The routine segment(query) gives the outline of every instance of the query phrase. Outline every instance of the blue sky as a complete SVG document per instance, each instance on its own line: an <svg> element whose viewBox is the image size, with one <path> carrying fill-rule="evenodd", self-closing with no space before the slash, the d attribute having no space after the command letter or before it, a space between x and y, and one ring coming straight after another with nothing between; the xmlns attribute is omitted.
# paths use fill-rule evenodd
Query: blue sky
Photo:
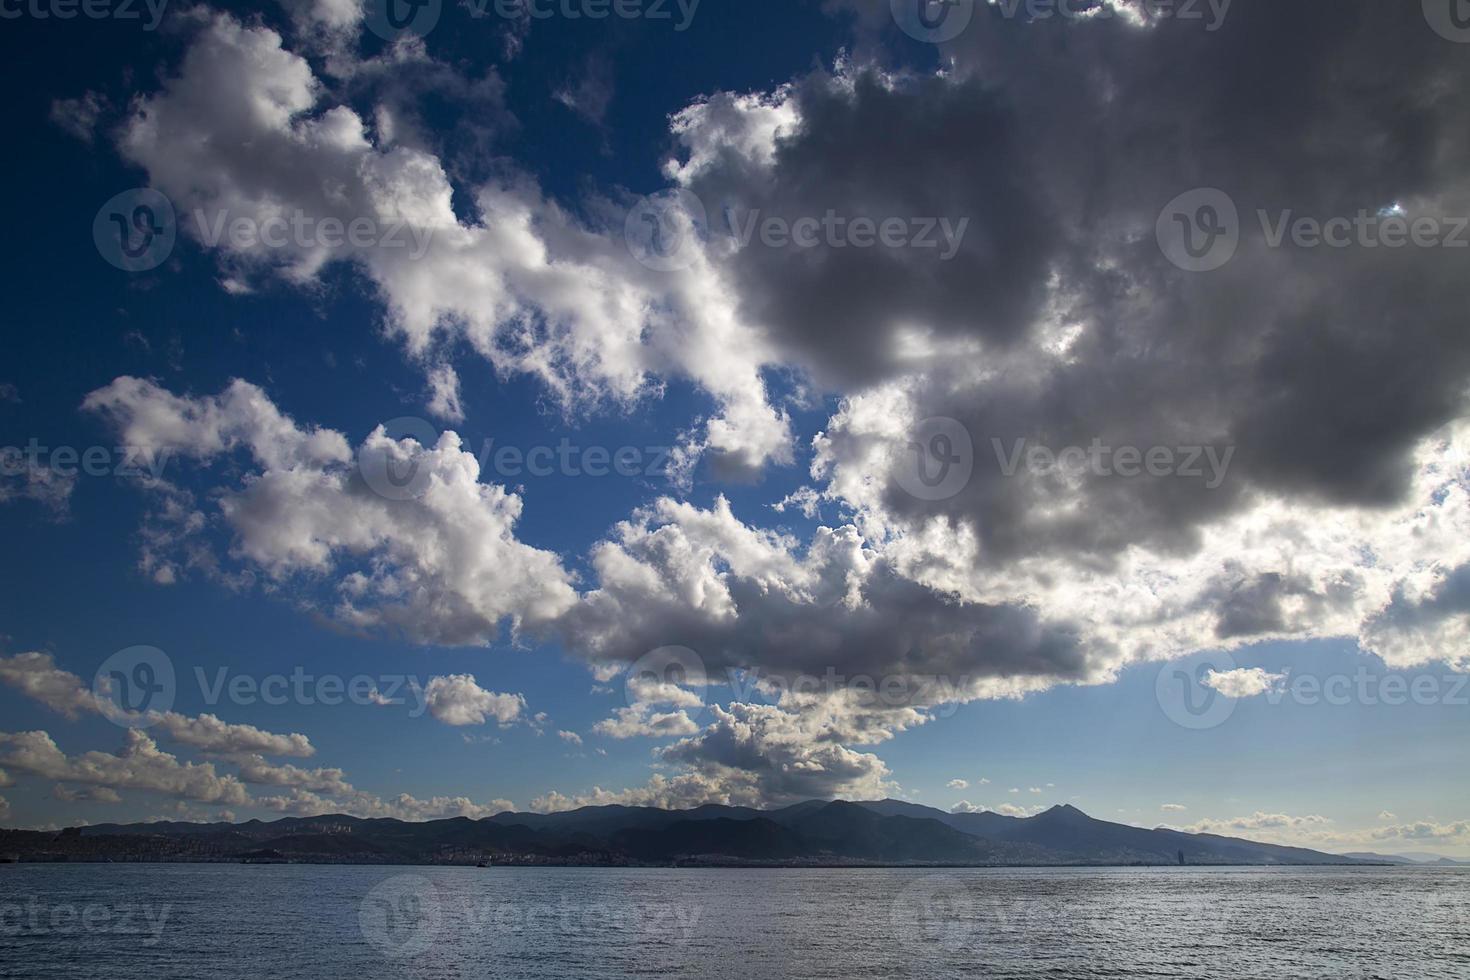
<svg viewBox="0 0 1470 980"><path fill-rule="evenodd" d="M18 19L4 29L13 234L7 237L0 447L138 447L159 474L70 475L64 455L6 468L0 510L9 551L0 630L0 820L19 826L344 810L417 817L618 801L672 805L878 794L1017 812L1069 801L1097 816L1329 848L1469 854L1466 562L1465 344L1450 313L1463 298L1447 252L1274 251L1242 222L1223 269L1175 269L1154 217L1189 188L1221 187L1242 213L1281 207L1324 217L1402 200L1413 215L1451 220L1465 205L1453 167L1429 148L1468 118L1463 98L1444 96L1409 120L1342 108L1327 66L1382 31L1401 32L1411 56L1373 81L1372 105L1464 52L1413 16L1315 26L1288 99L1202 84L1196 106L1144 89L1181 46L1206 65L1268 42L1271 16L1253 5L1214 33L1181 22L1021 23L979 7L964 34L937 45L904 35L882 4L701 2L689 21L478 18L447 4L430 32L388 43L364 27L355 4L169 7L159 31L117 19ZM278 249L204 242L189 215L362 217L434 232L427 255L296 242ZM1001 445L1030 445L1232 450L1218 488L1183 473L1004 471ZM737 250L718 214L818 220L832 212L918 228L966 219L956 255L848 238L799 248L764 234ZM147 187L172 202L177 240L162 265L130 273L108 264L91 232L105 201ZM437 704L331 704L207 695L225 677L411 677ZM110 656L140 645L161 650L177 676L169 721L116 718L92 677ZM648 652L673 649L715 678L704 700L627 679ZM405 500L384 500L357 471L370 444L442 482ZM1362 671L1422 685L1404 705L1355 692L1329 705L1292 685ZM1197 728L1160 673L1209 655L1192 695L1233 706L1221 723ZM1395 145L1396 173L1281 140L1309 119L1328 127L1320 145ZM843 679L785 699L718 683L730 670ZM580 464L541 475L494 470L495 450L568 446ZM964 482L935 489L902 468L953 448L933 433L963 433ZM641 212L699 253L688 265L650 269ZM1076 88L1090 65L1138 101L1101 110ZM636 449L637 474L585 475L586 453ZM855 676L904 679L901 702L854 701ZM701 202L705 221L665 210L673 189ZM1065 161L1065 136L1085 131L1089 150ZM310 752L259 750L294 732ZM422 441L375 429L408 417ZM1377 278L1373 299L1347 287Z"/></svg>

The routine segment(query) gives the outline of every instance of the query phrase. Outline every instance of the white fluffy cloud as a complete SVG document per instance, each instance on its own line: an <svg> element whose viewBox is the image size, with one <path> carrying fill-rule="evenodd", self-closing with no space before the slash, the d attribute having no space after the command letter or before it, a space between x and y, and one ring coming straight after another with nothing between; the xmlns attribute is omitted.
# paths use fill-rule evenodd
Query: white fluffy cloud
<svg viewBox="0 0 1470 980"><path fill-rule="evenodd" d="M643 267L622 238L626 207L604 200L591 202L600 224L589 228L544 196L529 178L513 176L479 186L474 195L480 221L461 224L451 204L451 185L439 158L424 150L390 141L379 126L376 138L353 108L333 103L324 81L268 27L248 27L222 13L206 19L175 76L158 92L139 99L119 138L123 156L147 170L151 184L171 198L190 233L208 245L191 215L242 217L256 222L301 213L316 221L365 219L380 229L402 226L413 249L313 241L280 248L225 239L213 244L228 282L239 288L253 276L272 273L306 286L332 261L352 262L371 277L388 309L389 326L413 357L430 362L434 350L460 340L501 370L535 375L567 407L610 401L626 404L657 394L662 374L688 377L710 394L720 409L688 449L714 452L724 464L740 472L792 458L789 419L770 404L760 372L771 357L760 331L738 319L720 271L704 258L676 274ZM435 411L453 419L458 407L441 367L431 369ZM344 11L308 19L341 27L355 20ZM338 55L337 71L365 69Z"/></svg>
<svg viewBox="0 0 1470 980"><path fill-rule="evenodd" d="M1465 820L1446 823L1439 823L1432 821L1420 821L1377 828L1372 831L1372 837L1376 840L1399 840L1409 842L1426 842L1464 844L1470 843L1470 821Z"/></svg>
<svg viewBox="0 0 1470 980"><path fill-rule="evenodd" d="M447 725L456 726L482 725L492 719L503 727L522 719L527 706L524 697L518 694L505 694L493 692L480 687L472 675L460 674L431 678L425 689L425 701L432 716Z"/></svg>
<svg viewBox="0 0 1470 980"><path fill-rule="evenodd" d="M247 753L309 758L315 750L306 736L298 733L277 734L246 724L227 723L212 715L188 716L175 712L150 711L138 716L123 716L115 706L86 687L78 676L57 666L51 654L38 652L28 652L0 658L0 680L70 720L75 720L83 714L98 714L121 721L143 723L169 736L172 740L212 755L226 756Z"/></svg>
<svg viewBox="0 0 1470 980"><path fill-rule="evenodd" d="M1277 689L1287 678L1287 674L1272 674L1261 668L1240 668L1222 672L1210 669L1203 680L1203 684L1229 697L1240 698L1258 696Z"/></svg>
<svg viewBox="0 0 1470 980"><path fill-rule="evenodd" d="M124 731L124 745L117 754L93 751L68 757L45 731L0 733L0 761L11 769L55 781L120 790L140 790L205 803L243 804L248 798L244 786L236 776L219 774L212 763L182 763L174 756L160 750L152 738L137 728Z"/></svg>
<svg viewBox="0 0 1470 980"><path fill-rule="evenodd" d="M699 730L694 721L682 710L659 712L646 705L616 709L613 717L599 721L593 727L594 733L615 739L627 739L637 737L661 738L693 734Z"/></svg>
<svg viewBox="0 0 1470 980"><path fill-rule="evenodd" d="M83 685L79 677L57 666L51 654L40 652L24 652L6 657L0 657L0 681L10 686L70 720L74 720L83 714L98 713L102 710L94 694Z"/></svg>
<svg viewBox="0 0 1470 980"><path fill-rule="evenodd" d="M248 576L263 575L269 586L301 585L329 576L334 592L316 601L341 622L358 629L398 631L418 641L457 644L487 643L499 634L502 623L541 625L564 611L575 600L569 577L554 554L524 545L513 534L523 502L502 487L480 483L478 462L451 431L432 446L390 438L381 427L368 436L355 459L344 436L332 430L299 428L257 387L238 380L217 397L178 397L150 382L124 376L88 396L83 407L103 415L131 445L192 458L205 466L234 453L246 454L252 466L243 479L212 494L213 508L200 509L186 490L154 480L147 484L160 503L145 532L144 569L169 582L190 567L238 580L208 545L207 533L221 527L231 535L229 555ZM374 465L406 468L422 486L422 494L396 500L375 491L354 462L366 457Z"/></svg>

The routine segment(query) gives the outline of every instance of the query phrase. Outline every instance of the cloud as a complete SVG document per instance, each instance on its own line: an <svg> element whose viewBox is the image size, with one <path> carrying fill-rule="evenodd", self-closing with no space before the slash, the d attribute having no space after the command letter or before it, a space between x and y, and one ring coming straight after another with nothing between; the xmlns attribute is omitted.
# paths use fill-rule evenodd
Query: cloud
<svg viewBox="0 0 1470 980"><path fill-rule="evenodd" d="M1205 685L1229 697L1240 698L1258 696L1278 689L1287 679L1287 674L1271 674L1260 668L1241 668L1222 672L1211 669L1203 680Z"/></svg>
<svg viewBox="0 0 1470 980"><path fill-rule="evenodd" d="M428 381L431 394L427 407L431 414L441 419L455 423L464 422L465 416L461 401L459 376L452 366L444 363L430 371Z"/></svg>
<svg viewBox="0 0 1470 980"><path fill-rule="evenodd" d="M255 802L268 809L289 815L310 816L339 812L363 818L390 818L407 821L423 821L459 817L479 819L514 810L514 805L510 800L496 799L483 803L477 803L466 797L437 797L421 799L405 793L389 798L382 798L366 793L359 793L344 799L323 797L307 791L297 790L287 795L261 798Z"/></svg>
<svg viewBox="0 0 1470 980"><path fill-rule="evenodd" d="M948 788L960 790L968 788L969 784L967 780L957 778L951 780L946 784Z"/></svg>
<svg viewBox="0 0 1470 980"><path fill-rule="evenodd" d="M148 714L153 724L173 740L211 754L228 756L243 753L258 753L281 756L310 757L316 751L306 736L298 733L284 735L268 732L247 724L228 724L208 713L193 718L173 712Z"/></svg>
<svg viewBox="0 0 1470 980"><path fill-rule="evenodd" d="M1160 208L1182 190L1225 184L1247 220L1258 209L1346 217L1395 203L1409 216L1464 214L1470 196L1461 161L1470 124L1470 63L1426 29L1413 5L1340 2L1238 7L1219 33L1180 21L1020 23L982 6L973 29L944 49L946 71L901 72L872 47L762 93L715 92L673 115L668 181L712 204L712 229L683 271L660 273L634 262L619 232L627 201L619 195L563 207L513 169L469 189L471 221L457 217L448 167L434 152L370 128L277 33L221 15L203 19L177 74L137 100L118 145L180 208L400 220L424 237L425 253L315 244L281 250L207 245L229 281L277 278L311 289L330 264L349 263L371 281L406 355L424 371L435 412L462 413L444 366L450 345L463 345L501 372L532 375L568 414L656 398L669 377L692 381L714 407L691 425L685 454L714 456L717 474L743 476L795 459L790 417L773 406L765 377L782 375L837 404L812 446L810 485L790 506L837 516L802 539L743 522L723 497L706 507L664 498L640 509L593 548L585 592L555 556L515 539L520 497L484 484L452 432L430 447L374 432L367 446L434 476L430 494L392 509L354 481L346 437L298 427L243 381L214 398L181 398L124 378L88 401L117 425L209 464L250 454L250 470L201 499L177 484L160 485L144 534L143 570L166 583L193 569L231 581L300 587L306 604L349 626L443 644L489 644L508 622L517 634L552 637L606 671L672 641L695 648L716 676L746 670L767 684L831 670L843 677L821 696L764 707L735 701L715 725L686 735L683 781L636 792L740 797L802 784L876 786L883 771L815 725L820 718L865 743L923 721L934 706L1114 679L1129 664L1268 640L1349 637L1397 668L1436 660L1470 668L1470 436L1464 390L1470 347L1460 316L1470 292L1454 250L1274 249L1247 221L1235 259L1211 274L1181 275L1153 241ZM718 226L724 205L748 215L968 218L953 262L918 249L740 249ZM1216 476L1006 467L1009 451L1094 446L1228 453ZM945 497L912 492L916 426L946 418L971 441L970 476ZM897 704L852 697L853 677L898 678L907 691ZM1221 692L1265 693L1276 676L1255 669L1216 675ZM307 7L307 21L355 31L353 11ZM1239 85L1233 67L1283 48L1251 85ZM652 710L632 707L601 725L651 725ZM1360 85L1341 85L1341 64L1370 65ZM207 539L222 529L231 541L223 558ZM374 70L339 60L324 73Z"/></svg>
<svg viewBox="0 0 1470 980"><path fill-rule="evenodd" d="M951 808L950 813L973 813L992 812L1011 817L1029 817L1041 812L1046 808L1041 805L1027 807L1010 804L1004 804L994 808L981 804L973 804L968 801L960 801Z"/></svg>
<svg viewBox="0 0 1470 980"><path fill-rule="evenodd" d="M389 437L381 426L367 437L355 458L344 435L331 430L299 427L256 386L237 380L216 397L180 398L148 381L123 376L86 397L84 408L102 415L128 443L155 454L169 452L207 466L228 457L244 456L252 466L240 481L214 489L211 509L198 509L191 493L162 481L144 481L159 503L144 532L143 570L170 582L190 568L239 584L260 577L272 588L294 585L298 601L315 606L347 626L366 631L398 631L416 641L456 645L487 644L499 636L502 623L537 625L557 616L575 599L569 577L554 554L522 544L513 533L523 502L502 487L479 483L479 463L450 431L431 446ZM423 493L400 500L376 492L355 462L364 457L371 467L390 466L410 474ZM231 545L224 559L210 546L208 532L218 526L231 534ZM328 594L313 596L312 587L326 579L333 587Z"/></svg>
<svg viewBox="0 0 1470 980"><path fill-rule="evenodd" d="M502 728L522 719L527 706L523 695L495 693L480 687L472 675L460 674L431 678L425 689L426 704L431 715L447 725L456 726L482 725L493 718Z"/></svg>
<svg viewBox="0 0 1470 980"><path fill-rule="evenodd" d="M204 18L178 70L157 92L139 97L119 136L119 149L186 218L183 227L213 252L230 284L272 276L308 288L331 263L350 263L370 278L386 308L387 324L412 360L436 364L436 352L459 339L501 372L532 375L568 411L629 404L661 394L663 375L689 378L711 397L718 410L685 446L690 453L710 452L736 475L793 459L789 418L770 404L762 374L770 355L759 328L735 318L723 274L703 258L672 274L636 262L623 234L630 200L593 199L580 208L594 219L587 225L542 194L532 178L502 164L470 192L479 221L460 223L445 163L433 152L369 127L353 109L336 101L306 59L286 48L279 33L219 14ZM411 249L316 241L279 248L210 241L190 216L199 211L263 220L292 213L403 228ZM441 78L447 70L413 47L391 66L395 75L411 70ZM358 79L374 77L386 64L358 61L339 50L330 71ZM596 81L572 95L579 109L596 110ZM497 79L488 85L493 100L501 90ZM331 21L311 14L306 22Z"/></svg>
<svg viewBox="0 0 1470 980"><path fill-rule="evenodd" d="M1296 815L1256 811L1250 815L1224 819L1204 818L1191 825L1179 828L1185 832L1247 837L1254 840L1306 846L1323 846L1340 841L1343 836L1332 829L1332 820L1320 815Z"/></svg>
<svg viewBox="0 0 1470 980"><path fill-rule="evenodd" d="M50 653L28 652L0 658L0 680L70 720L77 720L82 714L99 714L112 719L145 724L175 741L213 755L228 756L243 753L304 757L312 756L315 750L306 735L272 733L247 724L229 724L210 714L193 717L174 712L149 711L139 715L122 717L115 706L86 687L78 676L58 667Z"/></svg>
<svg viewBox="0 0 1470 980"><path fill-rule="evenodd" d="M77 676L57 667L51 654L40 652L26 652L0 658L0 681L8 685L70 720L75 720L83 714L101 713L101 708L93 692L85 687Z"/></svg>
<svg viewBox="0 0 1470 980"><path fill-rule="evenodd" d="M93 751L69 757L60 750L49 734L43 731L0 733L0 761L8 768L54 781L119 790L136 789L199 802L239 805L247 801L244 785L234 775L219 775L211 763L180 763L177 758L160 750L155 741L139 729L127 729L124 733L124 745L117 754Z"/></svg>
<svg viewBox="0 0 1470 980"><path fill-rule="evenodd" d="M121 803L122 797L114 790L104 786L98 786L79 789L72 789L58 783L53 786L52 793L53 798L66 803L92 802L110 804Z"/></svg>
<svg viewBox="0 0 1470 980"><path fill-rule="evenodd" d="M1174 813L1186 811L1188 808L1184 805L1172 803L1160 804L1160 810L1166 812Z"/></svg>
<svg viewBox="0 0 1470 980"><path fill-rule="evenodd" d="M559 738L574 746L580 746L584 743L582 737L574 731L560 730L557 733Z"/></svg>
<svg viewBox="0 0 1470 980"><path fill-rule="evenodd" d="M358 792L346 779L342 770L338 768L319 768L308 770L289 764L272 764L259 755L249 754L231 760L237 765L239 778L247 784L304 790L314 794L323 794L340 797L351 796Z"/></svg>
<svg viewBox="0 0 1470 980"><path fill-rule="evenodd" d="M1470 843L1470 821L1463 820L1449 823L1438 823L1430 821L1420 821L1374 829L1370 834L1374 840L1397 840L1417 842L1458 843Z"/></svg>
<svg viewBox="0 0 1470 980"><path fill-rule="evenodd" d="M52 101L49 114L50 121L75 138L88 145L93 143L100 118L112 109L108 99L96 92L88 91L79 97L70 99L56 99Z"/></svg>
<svg viewBox="0 0 1470 980"><path fill-rule="evenodd" d="M656 711L645 705L616 709L613 717L599 721L593 727L593 733L616 739L627 739L637 737L662 738L692 734L700 730L686 712L679 710L664 712Z"/></svg>
<svg viewBox="0 0 1470 980"><path fill-rule="evenodd" d="M67 517L71 496L77 483L77 472L63 471L30 458L13 458L6 453L0 466L0 505L21 500L31 501L40 505L54 521Z"/></svg>

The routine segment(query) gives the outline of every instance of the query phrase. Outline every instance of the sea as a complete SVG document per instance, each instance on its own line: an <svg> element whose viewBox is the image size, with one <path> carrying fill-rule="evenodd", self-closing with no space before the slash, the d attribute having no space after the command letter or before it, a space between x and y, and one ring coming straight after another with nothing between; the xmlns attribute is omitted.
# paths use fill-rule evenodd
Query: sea
<svg viewBox="0 0 1470 980"><path fill-rule="evenodd" d="M715 980L913 978L1221 978L1465 980L1470 977L1470 868L734 869L489 868L188 864L22 864L0 866L0 978L138 980L212 978L351 978L571 978L668 977Z"/></svg>

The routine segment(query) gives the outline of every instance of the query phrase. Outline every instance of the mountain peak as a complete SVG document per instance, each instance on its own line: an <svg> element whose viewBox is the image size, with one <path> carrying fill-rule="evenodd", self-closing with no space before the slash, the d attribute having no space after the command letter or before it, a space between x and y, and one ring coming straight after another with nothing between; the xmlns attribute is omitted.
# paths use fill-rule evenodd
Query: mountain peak
<svg viewBox="0 0 1470 980"><path fill-rule="evenodd" d="M1057 817L1091 819L1088 815L1076 807L1069 804L1056 804L1037 816L1048 817Z"/></svg>

